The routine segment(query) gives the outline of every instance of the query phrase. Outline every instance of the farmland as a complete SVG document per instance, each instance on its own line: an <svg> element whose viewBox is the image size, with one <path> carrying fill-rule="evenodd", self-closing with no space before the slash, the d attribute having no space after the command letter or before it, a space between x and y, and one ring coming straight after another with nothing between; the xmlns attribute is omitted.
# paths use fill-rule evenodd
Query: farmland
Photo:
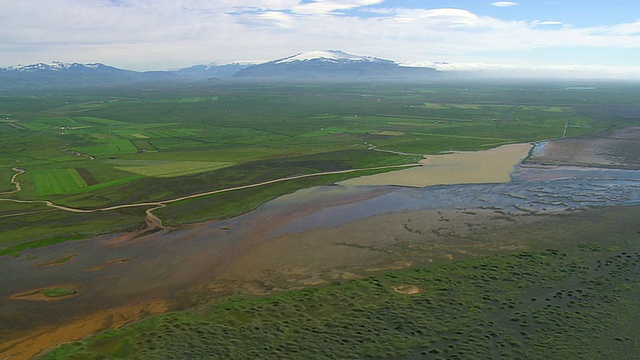
<svg viewBox="0 0 640 360"><path fill-rule="evenodd" d="M568 90L571 84L541 83L515 84L488 84L479 82L466 84L390 85L269 85L209 84L160 86L152 89L129 88L107 89L78 93L6 93L0 97L0 111L4 117L0 131L2 189L10 190L11 168L18 167L27 171L18 177L23 191L2 197L21 201L48 200L64 206L83 208L99 208L135 202L150 202L308 173L413 163L422 155L454 150L479 150L506 144L561 137L569 118L568 136L578 136L628 124L631 120L623 115L602 116L603 108L627 109L632 101L629 90L602 83L597 90ZM120 217L107 228L90 227L82 216L51 212L40 203L15 204L4 201L2 205L0 222L3 232L2 249L27 242L46 243L47 238L68 239L136 228L142 224L142 219L130 214ZM194 204L176 203L158 212L166 225L176 225L236 215L280 194L302 187L335 181L335 177L297 181L294 186L277 185L247 191L240 196L229 195L196 200L201 203L208 202L207 211L188 211ZM42 234L38 227L48 227L52 220L64 225ZM255 198L248 207L243 198ZM355 173L341 176L345 178L360 175ZM23 215L15 216L17 207Z"/></svg>
<svg viewBox="0 0 640 360"><path fill-rule="evenodd" d="M30 356L50 347L97 335L56 349L46 358L202 357L213 353L223 357L462 357L474 355L530 358L594 354L622 357L637 352L637 336L631 332L637 320L637 214L637 185L638 85L630 83L531 82L505 83L475 81L422 84L271 84L225 83L159 84L52 93L8 91L0 95L0 252L2 269L13 275L0 279L1 299L7 300L0 308L0 356ZM423 189L332 186L342 180L414 166L425 156L460 150L475 151L569 136L546 147L552 153L528 157L534 164L516 174L526 180L503 184L450 185ZM613 169L567 170L536 175L540 164L573 165L578 152L589 166L613 164Z"/></svg>

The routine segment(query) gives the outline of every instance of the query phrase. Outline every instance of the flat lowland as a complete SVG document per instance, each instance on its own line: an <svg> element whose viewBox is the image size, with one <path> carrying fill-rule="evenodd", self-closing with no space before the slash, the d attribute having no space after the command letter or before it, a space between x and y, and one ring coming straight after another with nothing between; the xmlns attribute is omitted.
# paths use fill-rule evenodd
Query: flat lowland
<svg viewBox="0 0 640 360"><path fill-rule="evenodd" d="M149 92L136 87L60 94L10 94L0 97L0 105L12 122L0 122L0 158L6 180L0 200L0 254L0 273L12 275L0 279L0 357L29 358L60 344L78 340L42 356L50 359L211 357L242 358L321 357L338 358L435 356L459 358L480 354L485 357L528 358L596 354L611 358L625 358L637 353L638 279L638 185L632 174L623 182L614 178L437 186L422 189L391 186L343 187L334 183L364 174L385 172L446 151L477 151L568 136L596 142L596 133L637 125L636 85L602 83L598 92L567 91L568 84L544 83L510 84L283 85L206 83L193 86L172 85ZM32 301L12 295L38 293L59 301ZM502 155L518 158L523 154L497 149ZM66 297L72 289L60 284L72 284L82 291Z"/></svg>
<svg viewBox="0 0 640 360"><path fill-rule="evenodd" d="M487 184L481 192L463 185L423 189L434 209L414 211L402 210L409 202L388 214L387 188L350 190L334 185L323 192L310 190L279 199L244 218L195 226L185 230L133 239L95 239L89 247L83 244L63 244L56 251L80 255L64 265L69 271L62 277L84 279L86 291L73 299L95 304L79 313L75 302L58 302L58 313L46 315L58 327L84 319L88 336L125 298L128 306L148 307L150 303L166 302L169 309L196 308L196 312L180 312L149 320L117 332L108 332L56 351L49 358L70 358L86 356L131 357L174 357L180 351L192 351L196 357L212 353L241 358L240 348L259 357L270 356L277 346L279 352L358 357L384 350L389 357L410 355L407 351L458 354L499 351L474 337L478 334L496 335L504 355L545 358L558 353L598 353L621 356L634 352L635 337L630 329L638 314L630 299L636 297L637 239L638 206L572 208L568 203L556 211L558 194L568 198L564 184L559 194L537 182L500 189L496 192L521 204L516 207L493 200ZM373 330L380 347L341 346L339 339L354 338ZM46 329L38 326L21 342L53 345ZM270 329L284 329L294 334L316 334L295 347ZM576 196L590 202L602 197L617 198L597 192L608 187L588 185L593 197L578 187ZM528 197L521 196L516 186L538 192L539 212L527 209ZM413 334L408 341L392 325L404 318L423 320L402 324ZM337 353L325 353L311 345L321 334ZM41 277L38 267L22 260L21 276ZM342 215L377 209L382 213L352 221ZM319 294L309 299L300 299L294 290L311 287ZM53 249L37 249L26 253L60 259ZM122 322L138 320L143 314L118 313ZM42 321L44 309L31 309L31 321ZM474 339L451 330L473 328ZM18 354L28 350L17 344L5 353ZM441 193L446 202L439 206L434 192ZM329 214L344 221L332 227ZM557 318L569 319L571 328L556 322ZM460 316L461 309L477 309L467 316ZM310 319L297 325L285 319ZM14 309L28 305L24 301L13 304ZM371 324L376 314L389 314ZM403 189L394 189L400 198L405 198ZM82 268L96 274L87 279ZM229 334L220 339L206 334ZM432 318L424 318L427 304ZM124 253L130 261L120 263ZM614 307L620 316L611 317ZM427 331L442 326L437 333ZM382 293L371 290L382 286ZM261 334L257 340L250 334Z"/></svg>
<svg viewBox="0 0 640 360"><path fill-rule="evenodd" d="M0 111L6 115L0 126L0 168L2 203L0 210L0 254L17 254L23 249L144 227L145 207L136 207L123 211L118 206L136 203L151 203L306 174L415 163L423 156L445 152L486 150L507 144L525 143L561 137L583 136L635 124L635 84L597 84L598 91L578 91L573 83L506 83L474 82L468 83L400 84L344 84L338 85L286 84L281 85L208 83L188 84L167 84L151 90L135 86L64 91L55 93L12 91L0 97ZM228 218L250 211L266 201L301 188L328 184L370 173L354 173L318 178L311 178L171 204L156 212L164 224L176 227L217 218ZM69 208L114 209L89 216L47 208L46 201ZM12 178L22 185L16 193ZM25 170L15 178L13 168Z"/></svg>

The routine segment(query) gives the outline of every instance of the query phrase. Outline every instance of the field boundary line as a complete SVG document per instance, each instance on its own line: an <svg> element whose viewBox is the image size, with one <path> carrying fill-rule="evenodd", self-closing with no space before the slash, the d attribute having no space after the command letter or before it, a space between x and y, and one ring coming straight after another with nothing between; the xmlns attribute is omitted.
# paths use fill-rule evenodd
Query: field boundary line
<svg viewBox="0 0 640 360"><path fill-rule="evenodd" d="M0 201L5 201L21 203L42 203L49 207L64 211L75 213L92 213L139 207L154 207L146 211L147 219L151 218L155 221L160 221L152 213L152 211L166 206L167 204L228 192L264 186L282 182L321 176L343 174L365 171L412 167L420 166L420 164L412 164L406 164L394 165L366 168L362 168L332 171L307 174L293 176L280 178L252 184L244 185L221 189L199 193L161 201L124 204L107 207L92 209L86 209L70 207L56 204L47 200L27 200L5 199L0 199ZM22 169L18 169L22 171L14 176L27 172Z"/></svg>

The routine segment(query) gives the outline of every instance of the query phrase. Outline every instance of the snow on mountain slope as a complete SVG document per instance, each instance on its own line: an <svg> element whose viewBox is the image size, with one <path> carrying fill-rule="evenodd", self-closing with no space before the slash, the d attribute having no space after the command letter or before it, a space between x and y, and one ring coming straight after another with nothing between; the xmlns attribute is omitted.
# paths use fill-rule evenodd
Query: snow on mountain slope
<svg viewBox="0 0 640 360"><path fill-rule="evenodd" d="M279 64L296 62L299 61L304 61L317 60L333 62L345 61L366 62L389 62L384 60L373 57L351 55L341 51L331 50L320 51L316 50L297 54L277 61L275 63Z"/></svg>
<svg viewBox="0 0 640 360"><path fill-rule="evenodd" d="M438 75L436 70L429 68L414 68L404 67L393 61L367 56L358 56L335 50L327 50L323 51L311 51L247 67L240 70L231 77L235 79L267 81L336 81L340 82L355 81L380 81L384 80L397 81L404 81L429 80Z"/></svg>
<svg viewBox="0 0 640 360"><path fill-rule="evenodd" d="M12 66L4 68L0 68L0 71L5 72L32 72L53 71L76 70L85 70L105 68L109 68L108 66L98 63L87 64L71 63L66 63L55 61L51 63L39 63L27 65L22 65Z"/></svg>

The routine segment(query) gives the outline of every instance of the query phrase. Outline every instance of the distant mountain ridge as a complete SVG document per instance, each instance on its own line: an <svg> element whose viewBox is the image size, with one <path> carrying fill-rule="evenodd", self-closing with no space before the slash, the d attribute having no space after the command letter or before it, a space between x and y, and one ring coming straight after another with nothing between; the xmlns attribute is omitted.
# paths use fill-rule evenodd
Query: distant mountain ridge
<svg viewBox="0 0 640 360"><path fill-rule="evenodd" d="M24 72L28 73L37 72L60 71L69 71L91 69L104 71L105 70L120 70L100 63L83 64L77 63L64 63L55 61L51 63L39 63L28 65L20 65L3 68L0 68L0 72Z"/></svg>
<svg viewBox="0 0 640 360"><path fill-rule="evenodd" d="M298 54L275 61L277 64L292 63L298 61L310 61L317 60L325 62L331 62L335 63L346 62L392 62L390 61L368 56L359 56L348 54L339 50L333 50L317 51L317 50Z"/></svg>
<svg viewBox="0 0 640 360"><path fill-rule="evenodd" d="M232 77L238 79L281 81L340 81L344 82L351 81L374 80L418 80L431 79L439 75L436 69L430 68L419 68L402 66L393 61L373 57L352 55L338 50L328 50L324 51L313 51L302 53L261 64L254 65L240 70Z"/></svg>
<svg viewBox="0 0 640 360"><path fill-rule="evenodd" d="M423 68L402 66L393 61L373 57L352 55L338 50L315 51L301 53L261 64L245 65L238 64L216 65L196 65L178 70L141 72L121 69L100 63L83 64L55 62L13 66L0 68L0 86L5 87L17 86L32 87L65 86L89 86L132 83L139 82L212 80L245 81L355 81L378 80L399 80L403 81L431 79L440 76L437 70L430 68Z"/></svg>

